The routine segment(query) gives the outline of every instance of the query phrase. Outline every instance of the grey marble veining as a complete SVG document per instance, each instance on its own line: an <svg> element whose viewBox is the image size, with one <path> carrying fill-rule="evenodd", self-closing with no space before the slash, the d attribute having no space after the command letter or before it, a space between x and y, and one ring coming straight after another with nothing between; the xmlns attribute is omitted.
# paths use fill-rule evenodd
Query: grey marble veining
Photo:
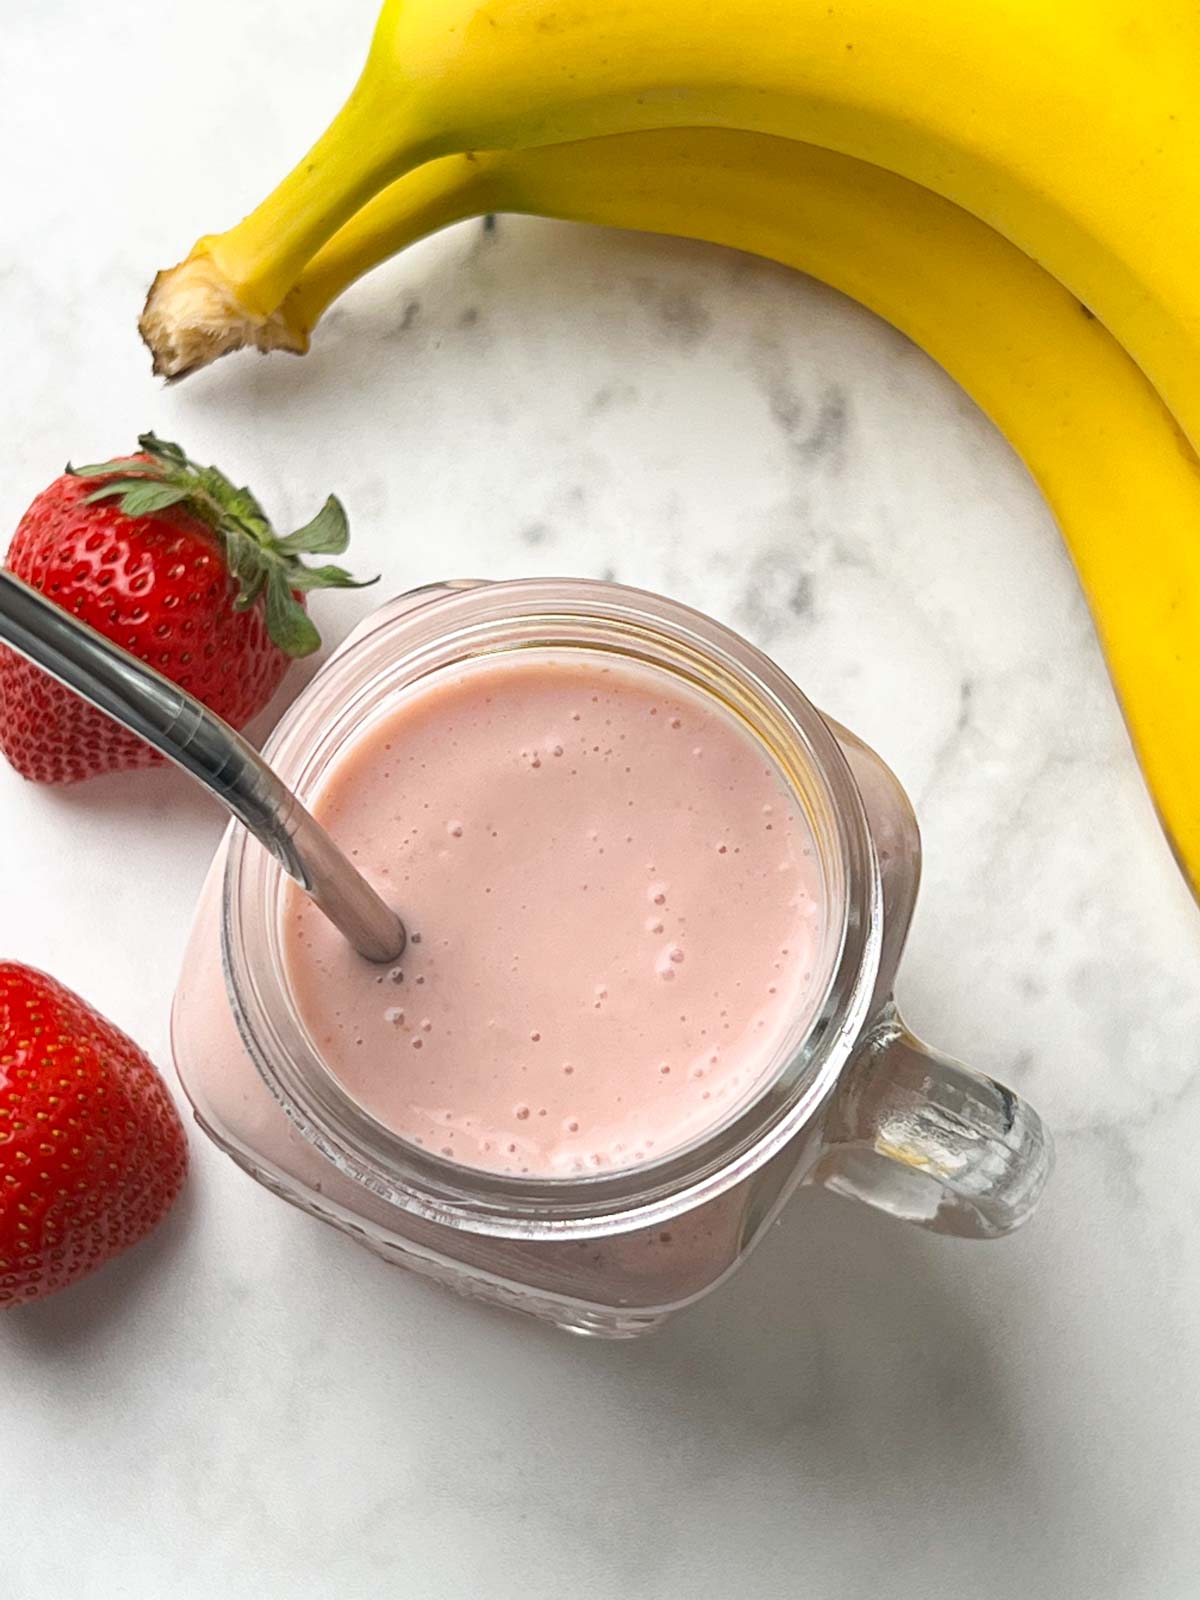
<svg viewBox="0 0 1200 1600"><path fill-rule="evenodd" d="M0 536L64 461L116 453L148 425L251 482L284 522L338 490L354 522L353 563L392 592L445 575L591 574L666 590L729 621L772 652L817 702L875 744L914 795L926 839L926 877L899 995L917 1030L1028 1094L1058 1133L1059 1168L1041 1216L1017 1239L989 1247L928 1238L821 1195L797 1201L738 1280L641 1348L588 1348L455 1300L382 1265L259 1191L197 1137L189 1195L156 1239L68 1295L0 1323L5 1600L136 1600L413 1596L858 1597L956 1592L980 1600L1192 1600L1200 1579L1200 916L1177 876L1136 769L1086 609L1050 515L1016 458L964 394L901 336L828 290L780 268L710 248L503 218L454 230L379 272L334 308L306 359L242 357L173 390L154 385L131 329L148 272L255 200L316 130L354 70L374 6L215 0L161 10L56 0L7 20L0 113L14 155L0 284L8 361L0 398ZM0 950L55 970L168 1062L167 1009L191 908L221 820L170 775L47 795L24 786L0 770ZM319 619L334 644L378 592L320 596Z"/></svg>

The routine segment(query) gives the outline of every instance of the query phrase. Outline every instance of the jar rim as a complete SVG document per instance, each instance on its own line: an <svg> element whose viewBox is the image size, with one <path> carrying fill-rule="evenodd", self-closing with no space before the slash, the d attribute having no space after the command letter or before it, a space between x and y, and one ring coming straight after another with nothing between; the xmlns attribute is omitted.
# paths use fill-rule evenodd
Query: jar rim
<svg viewBox="0 0 1200 1600"><path fill-rule="evenodd" d="M221 924L222 963L233 1016L254 1065L295 1126L339 1171L387 1201L435 1222L501 1237L592 1237L663 1222L727 1190L762 1165L808 1125L829 1096L866 1017L880 961L882 904L879 870L861 796L834 733L794 683L763 652L705 614L655 593L597 580L538 578L497 582L430 585L382 606L361 623L286 712L264 746L264 754L303 800L383 697L435 673L505 649L592 647L671 671L735 711L768 747L809 812L827 880L831 930L827 977L806 1027L738 1109L688 1144L647 1163L580 1175L520 1176L467 1167L402 1140L355 1101L322 1062L293 1004L281 959L279 906L287 881L279 864L239 829L233 828L225 871Z"/></svg>

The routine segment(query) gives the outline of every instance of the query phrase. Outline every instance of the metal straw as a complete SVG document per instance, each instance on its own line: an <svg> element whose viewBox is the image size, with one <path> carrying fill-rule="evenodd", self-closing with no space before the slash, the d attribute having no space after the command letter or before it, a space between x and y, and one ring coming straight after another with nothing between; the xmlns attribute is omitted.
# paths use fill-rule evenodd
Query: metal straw
<svg viewBox="0 0 1200 1600"><path fill-rule="evenodd" d="M145 740L207 788L264 846L362 956L374 962L396 961L407 942L404 926L291 791L280 780L252 746L210 710L165 677L4 570L0 568L0 639L113 719Z"/></svg>

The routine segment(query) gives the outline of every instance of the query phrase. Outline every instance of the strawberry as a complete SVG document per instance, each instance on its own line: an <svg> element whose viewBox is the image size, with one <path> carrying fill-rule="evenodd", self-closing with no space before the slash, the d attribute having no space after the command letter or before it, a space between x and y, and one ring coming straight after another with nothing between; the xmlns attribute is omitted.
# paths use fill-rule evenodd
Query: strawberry
<svg viewBox="0 0 1200 1600"><path fill-rule="evenodd" d="M0 1309L40 1298L76 1281L143 1238L162 1220L180 1190L188 1166L186 1137L176 1109L152 1063L129 1038L56 980L20 964L0 961Z"/></svg>
<svg viewBox="0 0 1200 1600"><path fill-rule="evenodd" d="M278 537L249 489L236 487L217 468L196 466L178 446L145 434L138 455L67 471L36 498L20 522L8 552L7 565L18 576L185 688L238 728L267 704L292 660L316 650L320 639L304 607L304 593L312 588L354 586L340 566L305 566L302 555L343 551L349 538L344 509L332 495L312 521L287 537ZM0 646L0 750L23 777L46 783L70 783L106 772L158 765L164 758L14 653Z"/></svg>

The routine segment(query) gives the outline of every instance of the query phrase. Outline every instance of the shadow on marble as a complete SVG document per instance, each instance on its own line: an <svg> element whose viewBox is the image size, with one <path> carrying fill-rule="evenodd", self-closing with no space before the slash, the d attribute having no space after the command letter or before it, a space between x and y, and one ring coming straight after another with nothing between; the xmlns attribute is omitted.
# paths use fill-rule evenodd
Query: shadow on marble
<svg viewBox="0 0 1200 1600"><path fill-rule="evenodd" d="M480 219L467 220L385 262L357 284L322 317L310 350L300 359L241 352L190 378L185 393L199 419L209 408L252 426L264 406L290 411L327 407L330 394L360 392L368 383L405 404L414 400L404 349L422 350L418 371L427 367L426 347L439 353L451 340L479 354L490 349L501 332L528 331L566 348L579 340L581 325L611 302L618 282L652 341L662 349L690 354L719 336L707 306L712 290L748 277L799 280L792 268L703 241L522 216L505 216L493 231ZM811 454L837 454L845 424L826 410L812 436L798 441ZM637 385L604 386L587 403L591 414L637 402ZM795 434L799 418L776 398L771 417L784 436ZM907 349L910 341L889 327L885 335ZM654 373L654 351L647 350L646 373Z"/></svg>
<svg viewBox="0 0 1200 1600"><path fill-rule="evenodd" d="M1029 1402L1017 1363L1003 1361L1006 1336L1017 1351L1039 1341L1045 1326L1036 1294L1006 1309L1003 1333L994 1312L1013 1273L999 1247L937 1238L825 1193L801 1191L740 1274L653 1337L629 1349L592 1351L584 1358L605 1366L610 1383L634 1383L650 1413L663 1397L685 1414L697 1448L718 1449L740 1470L761 1472L765 1462L792 1490L801 1522L820 1517L836 1502L839 1520L858 1514L927 1522L934 1539L940 1521L992 1522L993 1538L1018 1537L1023 1519L1054 1522L1057 1487L1073 1475L1070 1460L1056 1460L1056 1444L1029 1427Z"/></svg>
<svg viewBox="0 0 1200 1600"><path fill-rule="evenodd" d="M214 816L214 803L203 795L197 785L178 771L163 768L106 774L82 783L45 789L44 800L47 808L58 812L64 828L85 827L99 820L122 822L128 819L130 827L145 826L147 818L167 813L182 831L190 832Z"/></svg>
<svg viewBox="0 0 1200 1600"><path fill-rule="evenodd" d="M435 1413L450 1405L455 1421L426 1444L428 1479L478 1495L477 1470L465 1446L523 1450L556 1467L539 1475L539 1506L557 1506L623 1592L652 1595L704 1581L702 1553L718 1529L752 1541L757 1526L765 1540L762 1571L747 1575L747 1594L787 1593L781 1564L801 1558L806 1542L826 1551L861 1526L861 1552L850 1564L874 1575L864 1596L888 1581L889 1549L911 1563L928 1538L932 1571L976 1574L975 1596L1009 1595L1004 1562L1044 1579L1079 1570L1069 1531L1079 1511L1063 1501L1081 1469L1069 1442L1031 1421L1025 1374L1030 1355L1047 1337L1047 1309L1009 1248L931 1237L829 1195L802 1192L748 1263L729 1283L651 1336L628 1344L583 1341L472 1302L448 1303L442 1289L402 1272L371 1276L372 1324L400 1327L416 1343ZM1089 1516L1120 1521L1103 1482L1092 1483ZM350 1265L340 1239L316 1246L324 1271ZM490 1489L515 1516L523 1504L520 1479ZM1042 1555L1019 1554L1032 1524L1048 1529ZM469 1415L483 1392L494 1409L488 1428L477 1428ZM1005 1298L1028 1281L1028 1298ZM547 1409L548 1395L569 1397Z"/></svg>

